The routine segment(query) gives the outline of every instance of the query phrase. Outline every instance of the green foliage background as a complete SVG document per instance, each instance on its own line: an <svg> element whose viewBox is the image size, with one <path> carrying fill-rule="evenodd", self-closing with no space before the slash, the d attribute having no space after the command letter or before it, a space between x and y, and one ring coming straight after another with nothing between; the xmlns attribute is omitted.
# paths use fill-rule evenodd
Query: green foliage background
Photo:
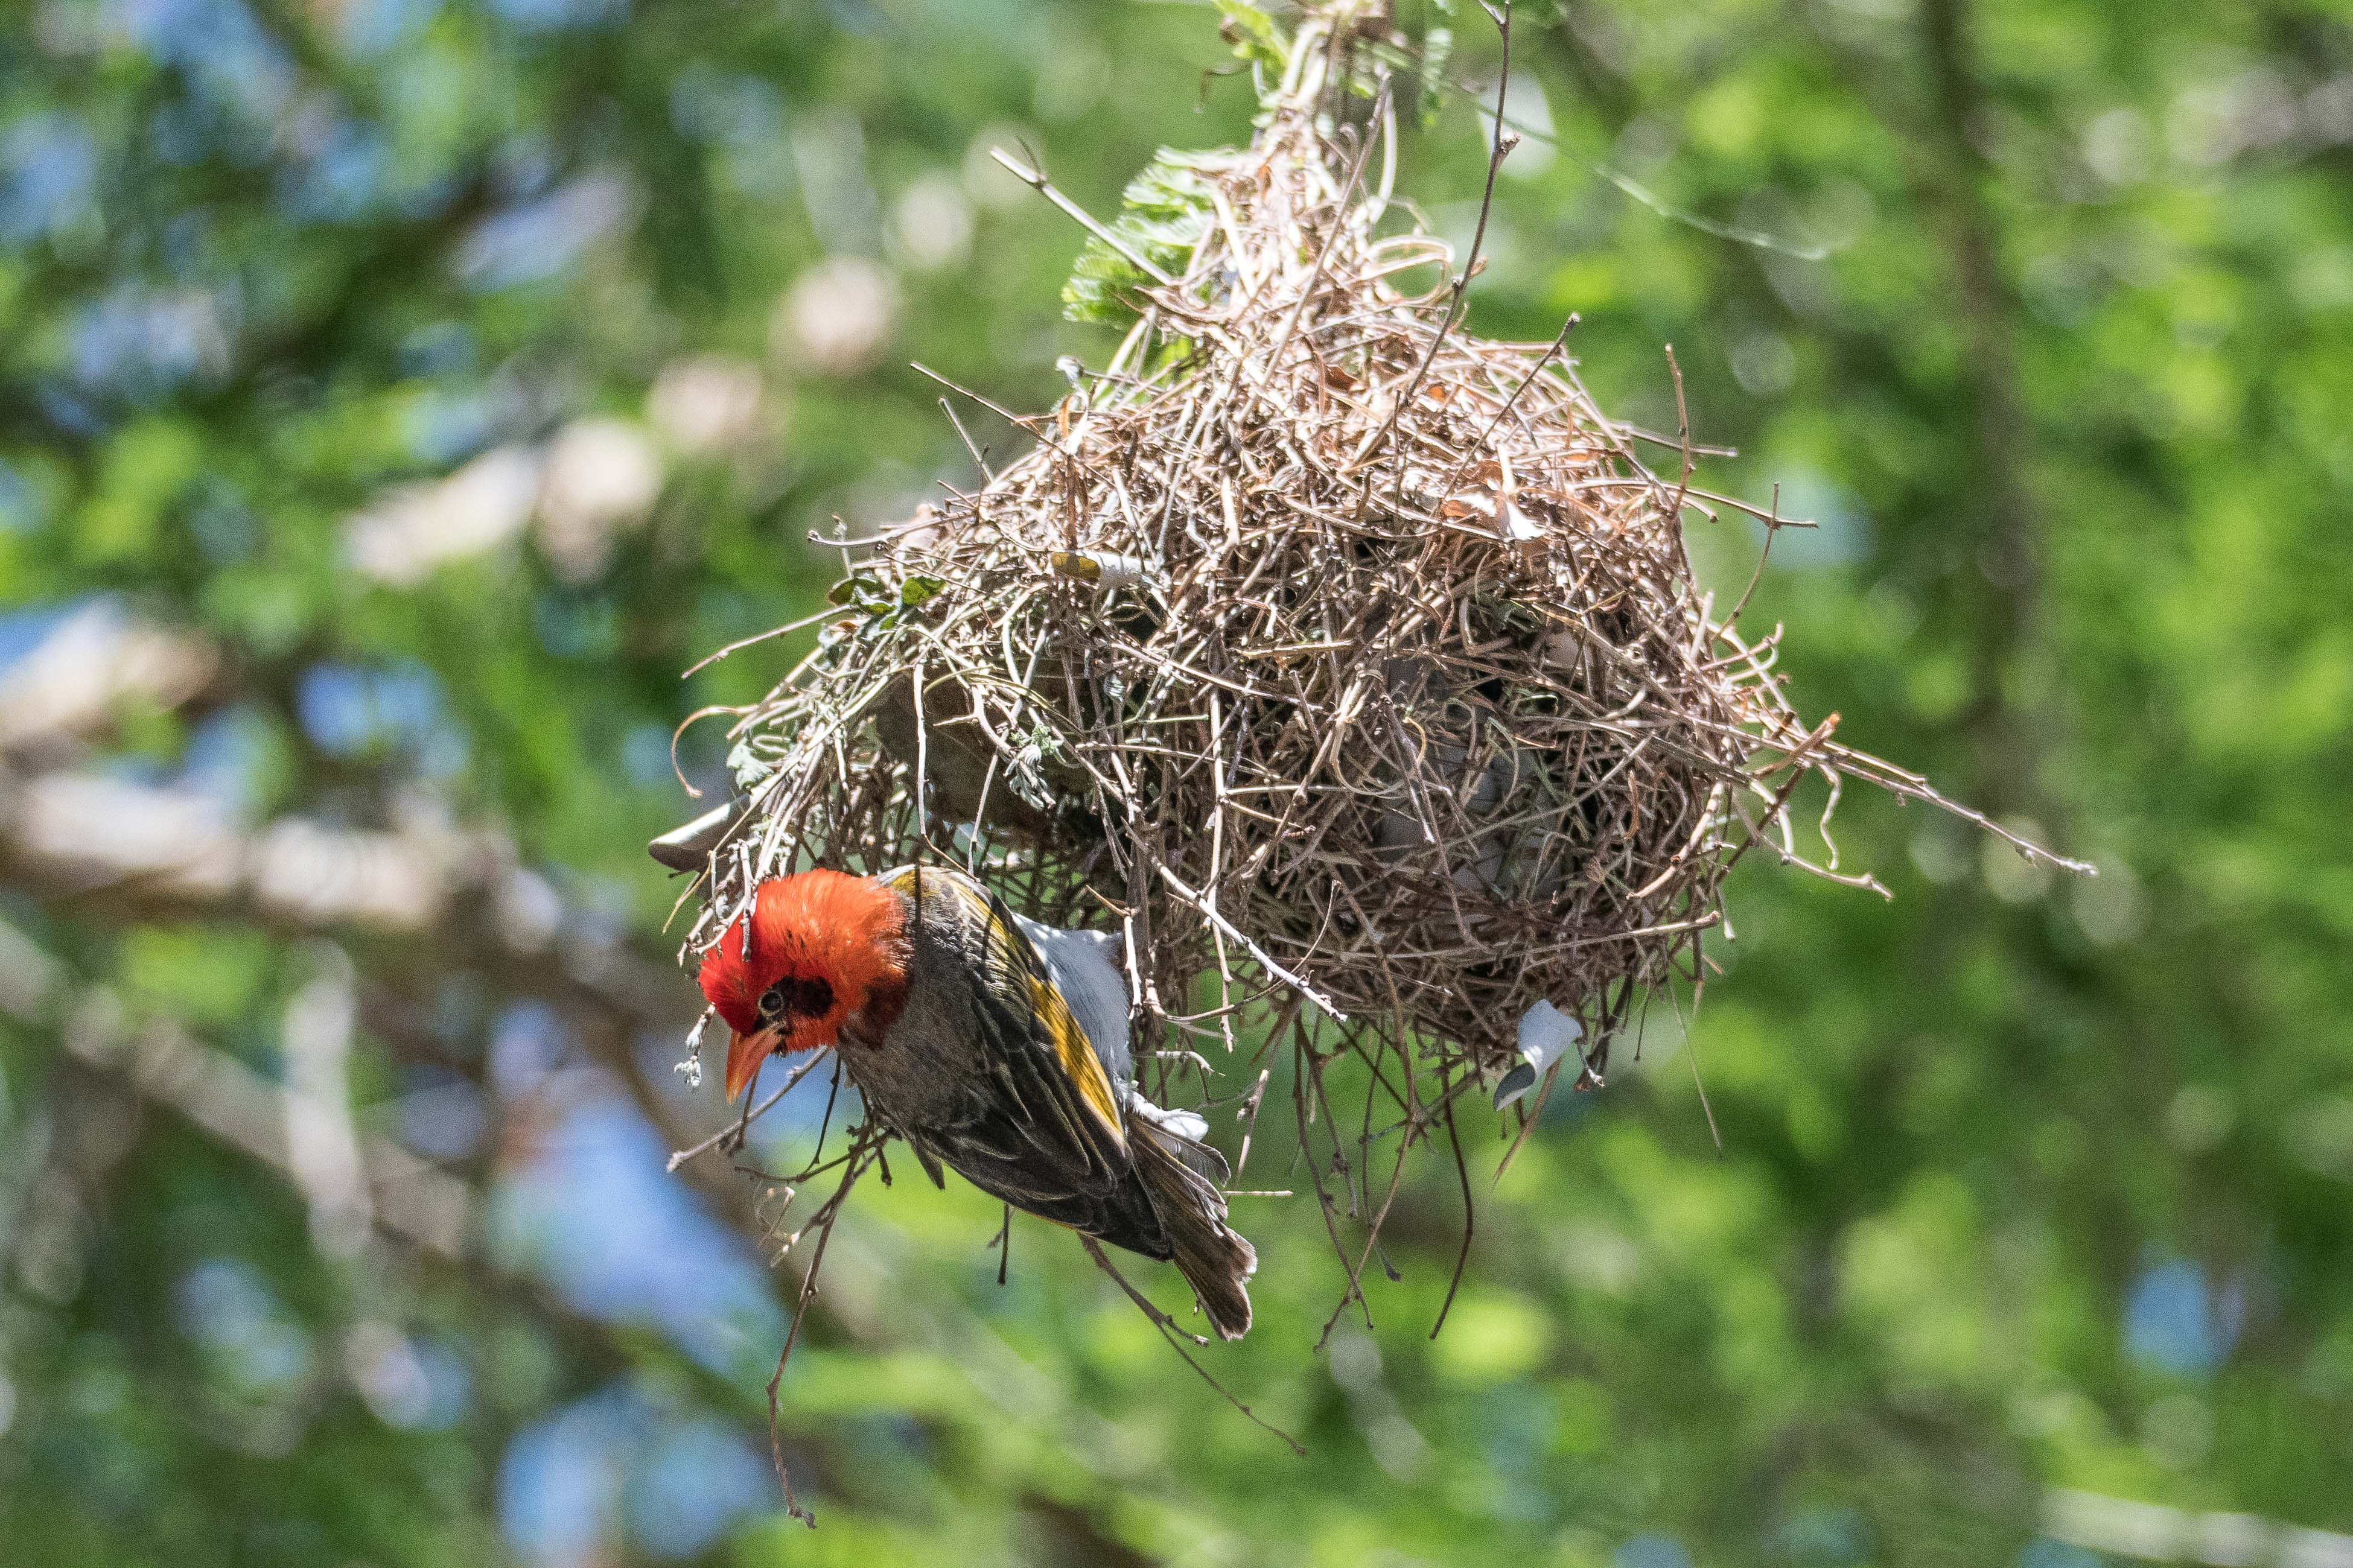
<svg viewBox="0 0 2353 1568"><path fill-rule="evenodd" d="M2102 1533L2088 1497L2353 1532L2353 18L2327 0L2206 9L2017 0L1735 0L1520 6L1509 113L1533 132L1505 166L1471 324L1484 334L1546 340L1572 310L1586 376L1625 418L1672 430L1671 341L1701 435L1741 449L1706 478L1824 524L1780 537L1748 616L1784 638L1800 708L2105 868L2063 885L1923 814L1849 798L1840 848L1891 882L1893 905L1752 861L1736 878L1725 969L1690 1028L1654 1008L1639 1065L1552 1117L1482 1204L1463 1297L1431 1342L1461 1218L1452 1170L1430 1168L1391 1225L1398 1278L1310 1353L1342 1281L1312 1204L1238 1199L1262 1257L1258 1329L1210 1364L1310 1451L1298 1460L1193 1379L1058 1232L1018 1225L1000 1290L987 1202L912 1183L862 1192L781 1395L787 1449L820 1529L788 1522L765 1471L764 1395L786 1283L747 1264L770 1213L746 1181L660 1158L721 1116L668 1071L693 1000L659 933L672 891L641 846L693 809L669 774L668 731L692 707L756 693L789 656L766 644L680 682L707 651L814 608L831 570L807 531L888 521L971 466L914 359L1013 406L1039 406L1109 338L1060 317L1079 233L985 156L1025 141L1078 201L1105 215L1155 150L1243 137L1252 100L1206 7L1015 0L22 0L0 19L0 622L1 684L66 608L90 606L199 639L214 660L195 697L120 696L73 739L9 730L0 773L0 1559L30 1564L923 1563L2090 1563L2100 1550L2194 1559L2196 1542ZM235 821L378 830L437 812L562 900L563 931L535 957L494 940L513 909L467 893L425 926L300 919L241 898L58 868L5 836L33 783L58 772L216 798ZM324 974L359 998L350 1094L364 1131L418 1142L480 1205L455 1259L382 1232L323 1247L301 1185L183 1116L172 1089L68 1047L93 1029L178 1041L282 1079L290 1005ZM500 448L537 455L588 417L621 421L659 461L659 493L599 558L569 559L537 521L399 583L356 567L352 518ZM1404 145L1404 186L1440 230L1467 239L1485 157L1478 98L1457 92ZM732 438L698 445L648 395L687 355L715 355L760 401ZM1697 526L1708 573L1736 595L1760 541L1735 522ZM1449 71L1492 92L1495 40L1466 6ZM1820 261L1720 237L1653 207L1829 247Z"/></svg>

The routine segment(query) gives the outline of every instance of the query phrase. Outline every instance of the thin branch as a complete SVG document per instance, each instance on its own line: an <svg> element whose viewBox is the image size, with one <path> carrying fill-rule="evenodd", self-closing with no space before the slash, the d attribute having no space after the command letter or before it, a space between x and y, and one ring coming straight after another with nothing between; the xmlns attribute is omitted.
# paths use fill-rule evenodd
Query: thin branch
<svg viewBox="0 0 2353 1568"><path fill-rule="evenodd" d="M1107 1273L1176 1352L1214 1390L1246 1418L1284 1442L1298 1458L1305 1458L1307 1450L1288 1433L1266 1421L1223 1385L1186 1347L1184 1341L1189 1340L1197 1346L1207 1347L1210 1342L1205 1337L1182 1330L1161 1310L1132 1285L1108 1258L1095 1238L1081 1234L1080 1238L1086 1251L1100 1268Z"/></svg>
<svg viewBox="0 0 2353 1568"><path fill-rule="evenodd" d="M1001 148L991 148L991 158L1027 184L1154 280L1165 286L1174 281L1167 273L1140 253L1051 184L1034 160L1027 163Z"/></svg>

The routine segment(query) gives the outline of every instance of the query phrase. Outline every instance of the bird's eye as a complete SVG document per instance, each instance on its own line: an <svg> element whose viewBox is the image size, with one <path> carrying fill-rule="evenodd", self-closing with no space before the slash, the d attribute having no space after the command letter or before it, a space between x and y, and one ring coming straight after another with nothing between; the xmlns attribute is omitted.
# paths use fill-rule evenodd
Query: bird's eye
<svg viewBox="0 0 2353 1568"><path fill-rule="evenodd" d="M792 1016L814 1018L825 1015L834 1005L833 986L823 978L786 975L761 994L757 1004L760 1017L765 1022L773 1024Z"/></svg>

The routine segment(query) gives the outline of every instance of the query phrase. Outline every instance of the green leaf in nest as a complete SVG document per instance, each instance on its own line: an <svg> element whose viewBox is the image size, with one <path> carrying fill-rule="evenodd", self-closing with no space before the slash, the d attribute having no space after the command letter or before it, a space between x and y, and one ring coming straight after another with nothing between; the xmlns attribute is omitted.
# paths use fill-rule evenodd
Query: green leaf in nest
<svg viewBox="0 0 2353 1568"><path fill-rule="evenodd" d="M1121 215L1108 226L1121 246L1167 273L1178 272L1216 220L1210 185L1201 170L1208 155L1163 148L1125 189ZM1124 325L1134 319L1134 292L1149 281L1148 276L1117 247L1100 237L1090 237L1063 289L1066 317L1076 321Z"/></svg>
<svg viewBox="0 0 2353 1568"><path fill-rule="evenodd" d="M1222 19L1220 34L1242 59L1279 76L1287 67L1287 43L1271 16L1246 0L1215 0Z"/></svg>

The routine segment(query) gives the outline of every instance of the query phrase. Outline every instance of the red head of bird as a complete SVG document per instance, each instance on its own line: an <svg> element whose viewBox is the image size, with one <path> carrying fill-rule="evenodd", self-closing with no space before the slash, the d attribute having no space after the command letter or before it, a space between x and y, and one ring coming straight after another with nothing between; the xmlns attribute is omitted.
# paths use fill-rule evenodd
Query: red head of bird
<svg viewBox="0 0 2353 1568"><path fill-rule="evenodd" d="M747 1086L760 1063L773 1052L795 1052L832 1047L846 1019L903 988L907 959L906 916L900 896L873 880L824 868L763 882L748 909L704 955L697 978L705 997L732 1030L724 1077L725 1094L732 1100Z"/></svg>

